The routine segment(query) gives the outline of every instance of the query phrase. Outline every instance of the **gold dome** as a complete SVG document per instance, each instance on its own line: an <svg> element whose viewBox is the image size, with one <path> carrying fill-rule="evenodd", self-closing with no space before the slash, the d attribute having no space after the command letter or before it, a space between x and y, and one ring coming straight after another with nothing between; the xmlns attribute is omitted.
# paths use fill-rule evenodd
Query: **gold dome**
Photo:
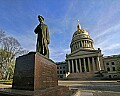
<svg viewBox="0 0 120 96"><path fill-rule="evenodd" d="M87 31L81 28L81 26L79 22L77 26L77 31L75 31L75 33L73 35L72 40L70 45L71 49L71 52L73 52L79 49L84 49L93 50L94 49L93 46L93 41L90 37ZM84 44L83 45L83 43L84 43Z"/></svg>

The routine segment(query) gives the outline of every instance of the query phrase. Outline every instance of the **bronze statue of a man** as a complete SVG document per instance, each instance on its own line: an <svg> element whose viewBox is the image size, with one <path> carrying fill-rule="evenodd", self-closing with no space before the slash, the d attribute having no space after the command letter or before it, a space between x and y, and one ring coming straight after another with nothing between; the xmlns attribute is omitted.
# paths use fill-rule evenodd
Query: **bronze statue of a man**
<svg viewBox="0 0 120 96"><path fill-rule="evenodd" d="M42 22L44 22L44 18L43 17L39 15L38 18L38 19L40 23L35 29L34 32L38 35L37 39L36 52L38 52L43 55L49 58L49 52L48 45L50 41L48 27L47 25Z"/></svg>

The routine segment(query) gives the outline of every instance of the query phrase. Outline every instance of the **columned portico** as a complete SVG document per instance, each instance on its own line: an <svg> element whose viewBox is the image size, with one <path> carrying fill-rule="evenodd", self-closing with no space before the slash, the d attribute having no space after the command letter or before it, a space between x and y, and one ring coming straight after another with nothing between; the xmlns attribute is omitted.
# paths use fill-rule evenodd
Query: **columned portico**
<svg viewBox="0 0 120 96"><path fill-rule="evenodd" d="M69 60L67 60L67 64L68 64L68 72L72 72L72 73L81 73L81 72L95 72L101 70L101 65L100 65L99 57L97 57L97 59L95 59L95 57L85 57L85 58L80 58L78 59L76 58L76 59L69 59ZM83 59L83 66L84 68L82 69L82 64L81 64L81 60ZM87 67L89 71L87 71ZM92 58L91 60L90 58ZM75 62L73 62L75 60ZM96 60L96 63L95 60ZM92 62L90 63L90 62ZM70 66L70 65L72 65ZM70 68L70 67L72 67ZM78 61L77 60L78 60ZM87 60L87 61L86 61ZM71 61L71 62L70 61ZM75 63L75 64L74 64ZM75 65L75 66L74 65ZM91 68L92 67L92 68ZM76 71L75 71L76 70Z"/></svg>

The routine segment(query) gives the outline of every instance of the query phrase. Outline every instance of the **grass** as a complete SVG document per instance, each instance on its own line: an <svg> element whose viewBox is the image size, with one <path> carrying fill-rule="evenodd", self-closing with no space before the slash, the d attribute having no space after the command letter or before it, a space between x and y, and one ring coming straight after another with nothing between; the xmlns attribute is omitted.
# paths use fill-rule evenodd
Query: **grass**
<svg viewBox="0 0 120 96"><path fill-rule="evenodd" d="M0 80L0 84L12 85L12 80Z"/></svg>

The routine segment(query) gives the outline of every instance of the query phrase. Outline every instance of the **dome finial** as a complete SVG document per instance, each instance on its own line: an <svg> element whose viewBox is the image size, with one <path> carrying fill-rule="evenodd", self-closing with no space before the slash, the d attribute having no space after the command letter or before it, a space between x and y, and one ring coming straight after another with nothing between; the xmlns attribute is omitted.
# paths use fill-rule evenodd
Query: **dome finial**
<svg viewBox="0 0 120 96"><path fill-rule="evenodd" d="M80 21L78 20L77 30L80 30L81 28Z"/></svg>

